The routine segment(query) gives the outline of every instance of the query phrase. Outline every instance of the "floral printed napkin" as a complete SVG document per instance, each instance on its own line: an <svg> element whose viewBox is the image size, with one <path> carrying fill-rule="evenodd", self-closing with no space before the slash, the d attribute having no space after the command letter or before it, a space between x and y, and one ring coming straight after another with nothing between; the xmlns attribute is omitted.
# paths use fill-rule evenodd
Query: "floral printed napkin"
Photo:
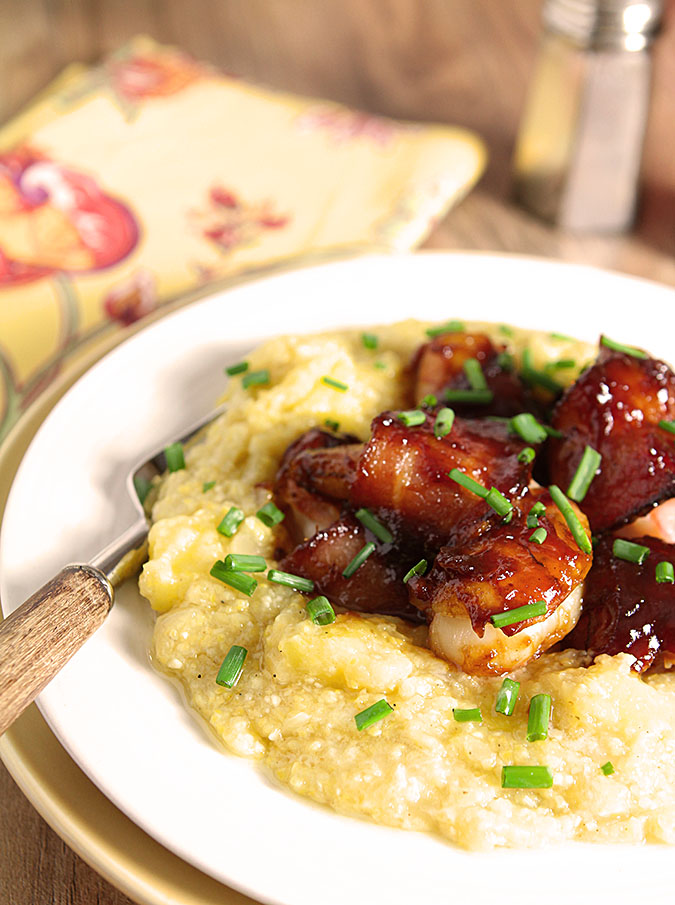
<svg viewBox="0 0 675 905"><path fill-rule="evenodd" d="M422 241L436 220L475 183L484 165L484 148L474 135L458 128L397 122L361 113L333 103L274 92L234 78L146 38L138 38L93 69L72 65L22 114L0 130L0 441L30 402L67 364L112 330L121 329L182 294L243 271L315 252L408 249Z"/></svg>

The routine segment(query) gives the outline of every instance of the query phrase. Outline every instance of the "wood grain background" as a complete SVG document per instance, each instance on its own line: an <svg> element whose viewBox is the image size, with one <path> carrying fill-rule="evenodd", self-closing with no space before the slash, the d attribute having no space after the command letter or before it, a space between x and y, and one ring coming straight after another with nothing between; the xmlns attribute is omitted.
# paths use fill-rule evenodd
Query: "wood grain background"
<svg viewBox="0 0 675 905"><path fill-rule="evenodd" d="M510 162L517 126L537 49L541 0L0 0L0 119L7 119L72 60L93 62L137 33L147 33L159 41L180 45L194 55L250 79L295 92L327 97L394 117L455 123L475 129L489 145L490 162L481 186L442 222L427 242L427 247L498 250L543 255L615 268L675 285L675 0L669 0L665 29L654 51L655 71L652 104L644 157L644 197L638 226L632 235L611 238L570 236L539 222L510 204ZM91 870L47 827L0 766L0 902L5 905L125 905L130 902Z"/></svg>

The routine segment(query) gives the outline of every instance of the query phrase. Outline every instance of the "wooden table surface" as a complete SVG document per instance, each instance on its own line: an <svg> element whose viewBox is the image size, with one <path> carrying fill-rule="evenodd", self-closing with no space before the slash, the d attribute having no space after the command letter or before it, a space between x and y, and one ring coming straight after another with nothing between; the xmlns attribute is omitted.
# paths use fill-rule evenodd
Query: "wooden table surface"
<svg viewBox="0 0 675 905"><path fill-rule="evenodd" d="M178 44L199 57L254 80L301 93L325 96L389 116L454 123L475 129L486 141L490 155L488 170L480 186L439 224L424 246L436 249L480 249L539 255L614 269L675 285L675 91L675 3L669 3L666 28L655 49L655 75L643 170L643 201L639 222L632 234L615 237L572 236L540 222L510 203L510 162L515 134L536 52L541 0L340 0L198 0L163 0L113 0L57 2L50 0L4 0L0 6L0 69L0 117L9 117L70 60L92 61L140 31L164 42ZM3 905L126 905L131 901L107 883L74 854L42 820L0 764L0 900Z"/></svg>

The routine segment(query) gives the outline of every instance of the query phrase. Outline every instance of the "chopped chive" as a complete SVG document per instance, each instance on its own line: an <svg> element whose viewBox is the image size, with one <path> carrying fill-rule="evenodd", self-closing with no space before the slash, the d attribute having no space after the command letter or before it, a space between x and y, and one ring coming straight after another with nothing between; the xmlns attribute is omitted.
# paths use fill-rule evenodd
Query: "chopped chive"
<svg viewBox="0 0 675 905"><path fill-rule="evenodd" d="M266 576L268 581L282 585L304 593L311 593L314 589L314 581L294 574L274 569L270 569Z"/></svg>
<svg viewBox="0 0 675 905"><path fill-rule="evenodd" d="M551 708L551 695L542 693L532 697L529 708L527 734L527 741L532 742L548 738L548 730Z"/></svg>
<svg viewBox="0 0 675 905"><path fill-rule="evenodd" d="M497 363L500 368L504 370L511 371L514 369L514 358L512 354L508 352L504 351L498 354L497 359Z"/></svg>
<svg viewBox="0 0 675 905"><path fill-rule="evenodd" d="M546 424L541 425L545 431L547 435L556 438L562 438L564 433Z"/></svg>
<svg viewBox="0 0 675 905"><path fill-rule="evenodd" d="M249 365L248 361L243 361L225 368L225 373L229 376L234 376L248 371Z"/></svg>
<svg viewBox="0 0 675 905"><path fill-rule="evenodd" d="M492 487L489 491L485 499L489 506L499 515L503 517L508 516L513 510L513 505L497 488Z"/></svg>
<svg viewBox="0 0 675 905"><path fill-rule="evenodd" d="M365 332L361 334L361 339L363 346L367 349L371 350L375 350L378 346L379 341L377 335L370 333Z"/></svg>
<svg viewBox="0 0 675 905"><path fill-rule="evenodd" d="M361 508L355 512L355 515L368 530L384 543L393 543L394 538L390 531L366 508Z"/></svg>
<svg viewBox="0 0 675 905"><path fill-rule="evenodd" d="M321 382L325 385L335 389L341 392L344 392L348 390L348 385L331 377L327 376L321 376Z"/></svg>
<svg viewBox="0 0 675 905"><path fill-rule="evenodd" d="M332 606L325 596L318 596L306 602L306 609L313 623L319 625L326 625L335 622L336 616Z"/></svg>
<svg viewBox="0 0 675 905"><path fill-rule="evenodd" d="M180 442L176 442L165 448L164 452L167 468L169 472L176 472L185 469L185 463L183 446Z"/></svg>
<svg viewBox="0 0 675 905"><path fill-rule="evenodd" d="M209 573L215 578L249 596L251 596L257 587L257 581L249 575L243 572L234 571L226 568L223 561L219 560L214 563Z"/></svg>
<svg viewBox="0 0 675 905"><path fill-rule="evenodd" d="M238 645L232 645L225 658L220 668L216 678L216 684L230 688L236 685L240 677L247 654L247 649Z"/></svg>
<svg viewBox="0 0 675 905"><path fill-rule="evenodd" d="M636 564L642 565L651 552L649 547L642 545L617 537L614 541L612 551L614 556L619 559Z"/></svg>
<svg viewBox="0 0 675 905"><path fill-rule="evenodd" d="M453 716L455 721L460 722L482 722L482 716L480 707L467 709L453 708Z"/></svg>
<svg viewBox="0 0 675 905"><path fill-rule="evenodd" d="M339 422L330 419L326 419L324 423L327 427L335 432L339 431L340 426Z"/></svg>
<svg viewBox="0 0 675 905"><path fill-rule="evenodd" d="M152 485L152 481L141 475L134 475L133 480L133 485L138 498L141 505L143 505Z"/></svg>
<svg viewBox="0 0 675 905"><path fill-rule="evenodd" d="M375 550L375 543L369 542L364 545L342 572L343 577L350 578Z"/></svg>
<svg viewBox="0 0 675 905"><path fill-rule="evenodd" d="M547 435L545 430L531 413L523 412L510 419L509 425L510 429L522 438L525 442L535 444L541 443L545 440Z"/></svg>
<svg viewBox="0 0 675 905"><path fill-rule="evenodd" d="M280 523L285 518L284 514L271 500L256 512L256 516L268 527L273 527Z"/></svg>
<svg viewBox="0 0 675 905"><path fill-rule="evenodd" d="M562 370L572 368L576 365L576 359L561 359L556 361L547 363L545 366L545 370Z"/></svg>
<svg viewBox="0 0 675 905"><path fill-rule="evenodd" d="M541 544L546 540L547 535L547 531L542 527L537 527L530 537L529 536L529 541L534 543Z"/></svg>
<svg viewBox="0 0 675 905"><path fill-rule="evenodd" d="M557 394L562 390L562 386L554 380L545 372L538 370L533 367L531 351L528 349L524 349L522 359L522 367L521 374L524 380L533 385L539 386L553 394Z"/></svg>
<svg viewBox="0 0 675 905"><path fill-rule="evenodd" d="M355 715L356 728L361 731L371 726L393 712L393 709L384 698L372 705Z"/></svg>
<svg viewBox="0 0 675 905"><path fill-rule="evenodd" d="M424 412L418 409L410 410L399 412L398 419L405 425L409 427L422 425L426 420L426 416Z"/></svg>
<svg viewBox="0 0 675 905"><path fill-rule="evenodd" d="M489 490L469 476L460 471L458 468L454 468L447 474L450 478L464 488L481 497L482 498L486 499L489 493Z"/></svg>
<svg viewBox="0 0 675 905"><path fill-rule="evenodd" d="M585 531L570 502L557 485L549 485L549 491L553 501L563 516L571 532L578 547L584 552L588 554L592 554L592 545Z"/></svg>
<svg viewBox="0 0 675 905"><path fill-rule="evenodd" d="M444 391L444 401L452 403L470 403L481 405L486 405L492 402L494 395L492 391L485 389L455 389L449 388Z"/></svg>
<svg viewBox="0 0 675 905"><path fill-rule="evenodd" d="M550 332L549 337L557 340L571 342L575 342L575 340L567 335L555 332Z"/></svg>
<svg viewBox="0 0 675 905"><path fill-rule="evenodd" d="M202 492L205 493L214 487L216 483L216 481L207 481L209 482L204 482L202 486Z"/></svg>
<svg viewBox="0 0 675 905"><path fill-rule="evenodd" d="M668 561L662 561L657 564L655 571L655 578L657 583L675 583L675 570L672 562Z"/></svg>
<svg viewBox="0 0 675 905"><path fill-rule="evenodd" d="M454 423L455 415L453 410L444 406L438 411L434 425L434 434L436 438L440 439L448 435L452 429Z"/></svg>
<svg viewBox="0 0 675 905"><path fill-rule="evenodd" d="M387 366L385 362L379 361L374 362L374 367L380 369L384 370Z"/></svg>
<svg viewBox="0 0 675 905"><path fill-rule="evenodd" d="M600 768L604 775L608 776L614 774L615 770L611 762L607 760L607 762L600 767Z"/></svg>
<svg viewBox="0 0 675 905"><path fill-rule="evenodd" d="M428 407L435 407L438 402L437 396L433 394L427 394L421 401L421 405Z"/></svg>
<svg viewBox="0 0 675 905"><path fill-rule="evenodd" d="M509 716L513 714L518 696L520 687L520 683L509 678L505 678L499 691L496 698L495 707L496 712Z"/></svg>
<svg viewBox="0 0 675 905"><path fill-rule="evenodd" d="M675 434L675 421L660 420L658 423L658 427L670 433Z"/></svg>
<svg viewBox="0 0 675 905"><path fill-rule="evenodd" d="M530 510L530 514L539 517L545 514L546 508L544 504L540 501L536 501L533 505Z"/></svg>
<svg viewBox="0 0 675 905"><path fill-rule="evenodd" d="M528 464L534 460L536 455L535 451L532 447L528 446L520 451L517 458L519 463L524 464Z"/></svg>
<svg viewBox="0 0 675 905"><path fill-rule="evenodd" d="M643 351L635 347L623 344L615 341L603 335L601 338L601 344L607 348L627 355L641 359L647 359L648 355Z"/></svg>
<svg viewBox="0 0 675 905"><path fill-rule="evenodd" d="M502 788L523 789L551 788L553 785L553 776L548 766L532 766L510 765L502 767L502 771L501 782Z"/></svg>
<svg viewBox="0 0 675 905"><path fill-rule="evenodd" d="M262 370L246 373L242 379L242 387L246 389L252 386L268 384L270 380L269 369L262 369Z"/></svg>
<svg viewBox="0 0 675 905"><path fill-rule="evenodd" d="M472 389L477 390L486 390L488 387L480 362L475 358L470 358L465 361L463 365L463 369Z"/></svg>
<svg viewBox="0 0 675 905"><path fill-rule="evenodd" d="M501 628L546 614L547 608L546 602L542 600L533 603L524 605L498 614L492 615L490 618L495 627Z"/></svg>
<svg viewBox="0 0 675 905"><path fill-rule="evenodd" d="M526 527L535 529L539 527L539 517L530 513L526 518Z"/></svg>
<svg viewBox="0 0 675 905"><path fill-rule="evenodd" d="M428 563L426 559L422 559L412 567L406 574L403 579L403 583L407 584L410 579L414 576L419 575L424 575L427 569Z"/></svg>
<svg viewBox="0 0 675 905"><path fill-rule="evenodd" d="M463 322L456 320L451 320L434 328L428 328L425 332L428 337L433 338L447 333L464 332L465 326Z"/></svg>
<svg viewBox="0 0 675 905"><path fill-rule="evenodd" d="M567 491L567 496L571 499L577 502L582 502L596 474L602 459L602 455L589 445L586 445L581 459L573 476Z"/></svg>
<svg viewBox="0 0 675 905"><path fill-rule="evenodd" d="M224 560L225 569L229 570L243 572L261 572L266 570L267 566L264 558L258 555L236 554L228 554Z"/></svg>
<svg viewBox="0 0 675 905"><path fill-rule="evenodd" d="M512 337L514 334L514 330L508 325L503 324L499 326L499 332L507 336Z"/></svg>
<svg viewBox="0 0 675 905"><path fill-rule="evenodd" d="M245 516L242 510L233 506L228 511L217 527L218 532L228 537L232 537L238 529Z"/></svg>

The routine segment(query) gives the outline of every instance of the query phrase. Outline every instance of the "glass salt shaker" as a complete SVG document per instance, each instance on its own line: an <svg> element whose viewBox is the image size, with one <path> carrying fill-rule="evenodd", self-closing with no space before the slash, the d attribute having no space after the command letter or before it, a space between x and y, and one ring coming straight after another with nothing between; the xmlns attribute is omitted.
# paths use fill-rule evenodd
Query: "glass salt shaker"
<svg viewBox="0 0 675 905"><path fill-rule="evenodd" d="M657 32L662 14L662 0L546 0L543 9L544 34L516 145L514 168L514 187L516 199L532 212L568 230L583 232L620 232L629 229L635 213L641 154L648 110L651 82L651 44Z"/></svg>

